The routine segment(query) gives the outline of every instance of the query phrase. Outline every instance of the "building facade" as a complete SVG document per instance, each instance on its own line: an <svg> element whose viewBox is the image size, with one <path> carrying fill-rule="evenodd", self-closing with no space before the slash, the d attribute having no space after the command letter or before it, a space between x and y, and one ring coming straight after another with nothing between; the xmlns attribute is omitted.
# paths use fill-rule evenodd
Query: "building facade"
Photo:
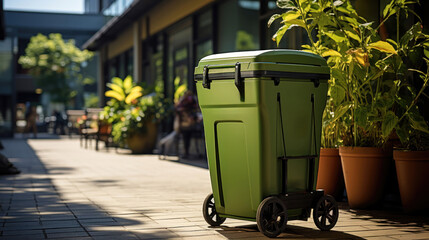
<svg viewBox="0 0 429 240"><path fill-rule="evenodd" d="M134 81L163 87L166 97L172 98L178 82L187 84L188 88L194 91L193 70L201 58L209 54L236 51L277 48L299 49L301 45L308 41L303 31L296 27L286 34L278 47L271 39L279 26L278 20L269 29L267 25L268 19L275 13L283 12L284 10L278 9L274 0L138 0L116 0L112 1L99 1L100 12L111 19L95 34L82 47L99 52L100 59L98 68L100 100L104 98L105 87L112 77L118 77L123 78L128 75L133 76ZM350 0L359 13L369 21L380 22L383 9L391 0ZM427 27L428 19L424 11L429 9L427 1L421 1L421 7L414 9L422 18L423 24ZM391 26L389 30L392 36L397 33L395 26ZM408 21L417 21L411 16L403 23L409 25Z"/></svg>
<svg viewBox="0 0 429 240"><path fill-rule="evenodd" d="M213 53L233 51L252 50L276 47L270 38L275 31L275 27L267 30L266 23L276 8L275 1L241 0L216 1L212 0L150 1L133 1L117 0L101 9L104 14L110 14L114 17L88 41L83 45L86 49L98 51L100 56L99 73L99 93L103 93L107 82L113 77L123 78L128 75L133 76L133 80L163 87L167 97L173 97L175 82L187 83L189 89L194 90L193 77L193 69L201 58ZM301 45L302 39L301 32L297 30L291 36L287 36L281 47L296 48Z"/></svg>
<svg viewBox="0 0 429 240"><path fill-rule="evenodd" d="M34 79L18 63L19 57L24 54L31 37L41 33L45 35L52 33L61 33L64 40L73 39L79 47L86 41L99 29L105 24L105 18L99 14L78 14L48 13L13 11L2 11L4 18L5 39L0 40L0 136L12 136L20 122L24 117L25 111L22 107L29 103L36 105L41 105L42 99L40 90L37 90ZM85 69L87 75L97 78L96 64L98 57L96 56L93 61L88 63L88 65ZM38 113L43 121L43 115L50 115L50 111L46 109L43 111L39 109ZM96 84L94 84L93 90L87 89L96 93ZM26 123L21 121L21 125Z"/></svg>

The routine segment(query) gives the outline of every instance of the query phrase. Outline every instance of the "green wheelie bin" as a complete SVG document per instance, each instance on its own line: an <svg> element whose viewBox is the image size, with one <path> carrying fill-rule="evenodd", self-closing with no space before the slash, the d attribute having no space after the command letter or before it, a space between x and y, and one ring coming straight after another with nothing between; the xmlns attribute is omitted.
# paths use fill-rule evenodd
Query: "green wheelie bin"
<svg viewBox="0 0 429 240"><path fill-rule="evenodd" d="M338 217L338 205L331 196L325 196L323 190L315 190L321 134L322 117L327 97L329 70L325 60L321 56L301 51L280 49L226 53L210 55L201 60L195 70L195 78L198 98L203 117L208 162L213 193L208 195L203 204L203 214L207 223L213 226L219 226L228 218L256 221L260 232L269 237L277 237L285 228L288 220L308 220L312 208L314 222L320 230L329 230L336 225Z"/></svg>

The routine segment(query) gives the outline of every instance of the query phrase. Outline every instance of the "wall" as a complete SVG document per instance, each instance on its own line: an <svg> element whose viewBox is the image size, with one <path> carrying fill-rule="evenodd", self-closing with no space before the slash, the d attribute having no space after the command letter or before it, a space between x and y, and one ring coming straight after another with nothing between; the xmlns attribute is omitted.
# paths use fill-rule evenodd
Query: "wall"
<svg viewBox="0 0 429 240"><path fill-rule="evenodd" d="M119 34L115 40L111 41L108 45L108 52L107 56L109 60L110 59L127 50L132 47L133 47L133 25L131 24L130 23L129 27Z"/></svg>
<svg viewBox="0 0 429 240"><path fill-rule="evenodd" d="M149 26L149 30L151 35L156 33L176 22L185 17L189 15L203 7L215 0L201 0L197 1L191 0L181 0L179 5L177 2L179 1L170 0L168 1L163 1L153 9L150 11L149 16L150 22Z"/></svg>

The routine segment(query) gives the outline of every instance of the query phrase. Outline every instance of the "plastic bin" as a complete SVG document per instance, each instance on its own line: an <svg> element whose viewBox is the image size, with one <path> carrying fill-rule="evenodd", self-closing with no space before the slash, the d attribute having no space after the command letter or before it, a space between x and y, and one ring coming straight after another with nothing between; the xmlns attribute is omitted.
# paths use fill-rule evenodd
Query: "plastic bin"
<svg viewBox="0 0 429 240"><path fill-rule="evenodd" d="M323 191L315 191L320 144L322 115L326 104L329 74L329 68L322 57L307 52L292 50L264 50L260 51L237 52L211 55L201 60L195 70L195 76L198 98L203 116L207 153L213 194L209 194L204 202L203 213L206 220L210 225L216 226L222 224L225 218L232 218L256 221L261 232L270 237L275 237L283 231L287 220L307 220L311 209L323 205L335 206L327 212L329 218L315 216L323 230L329 230L334 226L338 217L338 208L335 200L328 196L324 196Z"/></svg>

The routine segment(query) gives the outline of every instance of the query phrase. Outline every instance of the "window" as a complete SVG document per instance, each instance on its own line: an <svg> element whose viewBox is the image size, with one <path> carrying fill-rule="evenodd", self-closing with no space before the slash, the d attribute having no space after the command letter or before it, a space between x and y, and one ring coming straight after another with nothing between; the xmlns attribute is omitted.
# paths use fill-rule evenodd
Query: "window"
<svg viewBox="0 0 429 240"><path fill-rule="evenodd" d="M179 25L169 34L168 43L168 74L166 90L167 96L173 97L177 87L182 84L188 84L189 81L192 81L190 68L192 67L190 64L190 45L192 38L192 28L191 21L187 20Z"/></svg>
<svg viewBox="0 0 429 240"><path fill-rule="evenodd" d="M134 72L134 59L133 48L132 48L125 52L126 62L126 76L131 75L129 76L133 76ZM136 82L139 80L137 79L133 79L134 82Z"/></svg>
<svg viewBox="0 0 429 240"><path fill-rule="evenodd" d="M230 0L221 3L219 6L218 27L218 48L219 52L241 51L246 50L254 50L259 49L259 20L260 0Z"/></svg>
<svg viewBox="0 0 429 240"><path fill-rule="evenodd" d="M164 90L164 72L163 68L164 46L163 44L164 38L162 34L157 35L143 41L142 53L143 77L143 82L147 83L149 86L154 86L159 89Z"/></svg>
<svg viewBox="0 0 429 240"><path fill-rule="evenodd" d="M195 37L194 41L195 45L195 65L197 65L200 60L204 57L213 53L213 42L212 38L213 34L213 16L212 9L208 10L196 16L195 19L196 23L194 24L195 28Z"/></svg>
<svg viewBox="0 0 429 240"><path fill-rule="evenodd" d="M118 77L118 69L117 58L113 58L108 61L108 68L109 72L108 77L108 82L111 82L111 79L114 77Z"/></svg>

